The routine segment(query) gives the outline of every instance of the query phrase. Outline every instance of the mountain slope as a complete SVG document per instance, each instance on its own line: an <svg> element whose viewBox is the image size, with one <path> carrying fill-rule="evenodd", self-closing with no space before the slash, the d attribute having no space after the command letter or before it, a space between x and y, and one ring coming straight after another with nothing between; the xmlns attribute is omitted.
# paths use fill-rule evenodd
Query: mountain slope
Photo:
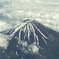
<svg viewBox="0 0 59 59"><path fill-rule="evenodd" d="M20 56L21 53L21 55L26 54L27 55L28 54L32 55L33 54L38 54L40 58L41 58L45 59L43 58L47 59L47 58L52 56L53 57L55 58L55 55L54 54L56 53L58 56L59 52L55 52L57 51L58 51L59 47L58 45L59 43L59 33L54 31L54 30L49 29L51 28L46 27L38 22L34 20L32 21L24 20L26 21L22 21L24 22L20 25L18 25L10 30L6 32L3 32L4 35L9 35L10 36L9 40L9 44L5 52L6 53L11 53L9 52L14 53L18 56ZM50 59L52 59L51 57Z"/></svg>

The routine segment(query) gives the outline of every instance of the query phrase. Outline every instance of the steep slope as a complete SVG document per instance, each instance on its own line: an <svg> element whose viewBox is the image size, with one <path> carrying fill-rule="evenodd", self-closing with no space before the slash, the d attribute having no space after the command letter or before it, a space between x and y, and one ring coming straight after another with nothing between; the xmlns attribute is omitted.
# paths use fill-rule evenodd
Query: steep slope
<svg viewBox="0 0 59 59"><path fill-rule="evenodd" d="M51 28L46 27L38 22L34 20L32 21L24 20L26 21L22 21L24 22L20 25L18 25L10 30L6 32L3 32L4 35L9 35L10 36L9 40L9 44L6 50L5 49L5 53L11 53L9 52L14 53L18 56L20 56L20 53L22 56L25 52L25 54L30 54L30 55L34 54L38 54L40 58L46 59L47 58L53 56L51 57L56 56L52 54L54 53L52 52L53 50L55 54L55 51L57 55L59 54L58 52L57 53L56 50L58 51L59 48L58 43L59 45L59 33L55 32L56 31L49 29Z"/></svg>

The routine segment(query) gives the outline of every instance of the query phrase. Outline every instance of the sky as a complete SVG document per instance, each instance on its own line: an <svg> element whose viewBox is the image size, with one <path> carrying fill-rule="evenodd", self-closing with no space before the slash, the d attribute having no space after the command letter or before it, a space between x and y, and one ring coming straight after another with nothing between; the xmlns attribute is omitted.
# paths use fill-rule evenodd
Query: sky
<svg viewBox="0 0 59 59"><path fill-rule="evenodd" d="M23 20L29 18L30 19L34 19L38 21L44 25L54 30L59 32L59 0L0 0L0 32L3 31L4 31L11 28L16 25L21 23L22 21ZM5 44L4 42L4 40L5 36L2 36L0 33L0 38L1 42L0 40L0 46L7 48L6 47L8 43L6 39L5 42ZM4 43L4 45L2 45L3 43Z"/></svg>

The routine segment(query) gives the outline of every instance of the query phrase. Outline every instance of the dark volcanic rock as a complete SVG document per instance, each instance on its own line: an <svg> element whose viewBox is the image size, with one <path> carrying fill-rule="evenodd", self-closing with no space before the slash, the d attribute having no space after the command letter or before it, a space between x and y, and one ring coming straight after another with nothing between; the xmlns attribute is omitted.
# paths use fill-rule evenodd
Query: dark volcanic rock
<svg viewBox="0 0 59 59"><path fill-rule="evenodd" d="M6 33L3 34L8 35L10 35L12 37L8 39L11 39L9 40L9 44L5 52L5 53L10 54L8 53L13 54L14 54L13 57L14 55L18 56L14 58L18 59L19 58L30 59L34 59L32 58L37 59L59 59L59 55L58 57L59 53L59 45L58 47L59 43L59 33L45 26L34 20L33 21L29 21L25 20L23 23L23 24L16 26L18 27L13 28Z"/></svg>

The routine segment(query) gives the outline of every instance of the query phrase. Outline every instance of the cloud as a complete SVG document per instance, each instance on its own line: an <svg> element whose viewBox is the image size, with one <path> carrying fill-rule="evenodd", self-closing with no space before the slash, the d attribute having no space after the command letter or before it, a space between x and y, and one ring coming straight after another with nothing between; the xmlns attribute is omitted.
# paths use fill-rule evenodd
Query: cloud
<svg viewBox="0 0 59 59"><path fill-rule="evenodd" d="M38 0L33 1L35 0L0 0L0 31L3 31L12 27L11 25L20 24L20 22L24 19L28 18L31 19L35 19L46 26L51 28L57 31L59 31L59 9L58 5L59 7L59 2L45 2ZM5 38L1 36L0 37L1 42L0 40L1 44L0 45L1 46L5 47L3 46L7 47L4 45L6 44L7 45L8 44L6 39ZM36 51L37 53L38 49L35 45L34 47L33 45L33 49L35 47L36 49L32 51ZM22 45L26 45L27 43L26 42ZM4 38L5 40L5 43L2 41L4 41Z"/></svg>
<svg viewBox="0 0 59 59"><path fill-rule="evenodd" d="M29 2L25 2L25 1L29 1L29 0L26 0L24 1L23 0L19 0L15 1L17 0L14 0L10 1L12 0L9 1L5 0L7 1L3 0L4 5L5 6L1 8L0 11L0 19L3 20L4 19L9 22L9 21L14 24L15 23L16 24L21 23L19 22L23 19L30 18L36 19L37 18L39 22L41 20L43 24L49 24L47 25L48 27L53 26L50 28L56 29L56 27L58 31L59 29L58 25L59 26L58 22L59 22L58 18L59 20L59 11L58 13L55 11L59 10L58 8L53 8L55 7L49 8L48 6L48 8L44 6L43 7L41 6L42 7L38 6L41 5L36 3L33 2L35 0L32 1L30 0L31 1L31 3ZM34 2L40 1L37 3L41 2L40 3L44 5L48 4L51 5L55 4L56 5L59 3L57 2L44 2L37 0ZM23 2L22 4L20 1L23 1ZM55 20L55 25L54 23ZM7 27L5 27L3 26L5 28ZM9 4L8 5L8 3L9 3ZM54 11L51 11L52 10ZM51 26L51 24L52 24L52 25ZM2 27L2 26L1 26L1 27Z"/></svg>
<svg viewBox="0 0 59 59"><path fill-rule="evenodd" d="M40 0L36 0L34 1L34 0L0 0L0 4L4 6L0 7L0 20L5 20L7 22L8 21L8 23L10 22L10 23L14 24L14 23L17 24L20 23L20 22L22 19L26 19L26 18L33 18L33 19L36 19L37 18L39 22L41 20L43 24L49 24L47 26L50 27L51 24L52 24L52 27L54 29L57 28L57 30L59 30L59 27L58 26L59 26L58 22L59 22L58 18L59 19L59 12L55 12L59 10L59 8L57 7L56 8L54 7L55 5L59 5L59 2L45 2ZM51 7L48 6L47 8L45 5L50 5ZM3 26L5 29L6 27L2 25L2 26L0 26L1 27ZM51 6L51 5L54 5L54 6ZM54 21L55 21L55 24L54 24ZM5 23L6 25L9 25ZM1 24L2 22L0 23ZM8 26L7 26L8 27ZM1 30L1 29L0 30Z"/></svg>
<svg viewBox="0 0 59 59"><path fill-rule="evenodd" d="M27 41L23 42L25 41L20 41L19 44L21 46L21 50L26 53L30 52L31 53L35 53L33 54L38 53L39 49L35 44L28 45Z"/></svg>
<svg viewBox="0 0 59 59"><path fill-rule="evenodd" d="M8 39L7 41L8 36L7 36L0 34L0 47L4 48L5 50L7 48L8 44Z"/></svg>
<svg viewBox="0 0 59 59"><path fill-rule="evenodd" d="M0 32L3 31L4 31L11 28L11 25L3 21L0 21Z"/></svg>
<svg viewBox="0 0 59 59"><path fill-rule="evenodd" d="M42 15L41 13L40 16L37 18L35 19L44 25L53 29L59 32L59 13L55 12L51 13L52 12L46 12Z"/></svg>
<svg viewBox="0 0 59 59"><path fill-rule="evenodd" d="M49 5L59 5L59 2L41 2L46 5L48 4Z"/></svg>
<svg viewBox="0 0 59 59"><path fill-rule="evenodd" d="M35 45L33 44L29 46L29 50L31 53L35 53L34 54L39 52L39 48Z"/></svg>

